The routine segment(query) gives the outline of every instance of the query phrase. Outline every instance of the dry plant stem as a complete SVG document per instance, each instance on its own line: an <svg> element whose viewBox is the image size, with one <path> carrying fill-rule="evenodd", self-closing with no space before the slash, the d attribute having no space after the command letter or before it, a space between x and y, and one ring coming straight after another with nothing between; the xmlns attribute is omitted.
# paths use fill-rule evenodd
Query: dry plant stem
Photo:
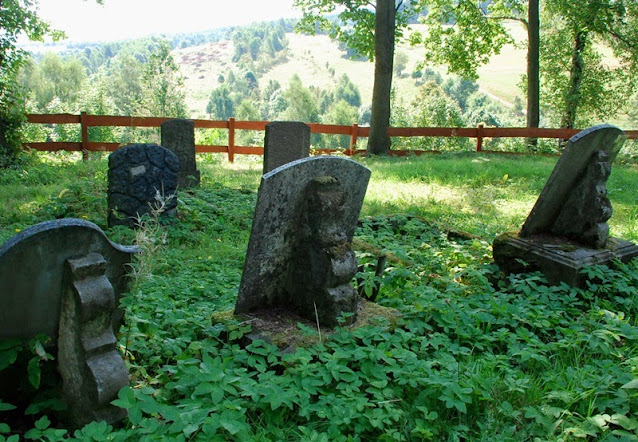
<svg viewBox="0 0 638 442"><path fill-rule="evenodd" d="M315 313L317 328L319 336L319 340L320 344L322 342L322 338L321 333L320 326L317 309L316 305L317 304L313 302Z"/></svg>

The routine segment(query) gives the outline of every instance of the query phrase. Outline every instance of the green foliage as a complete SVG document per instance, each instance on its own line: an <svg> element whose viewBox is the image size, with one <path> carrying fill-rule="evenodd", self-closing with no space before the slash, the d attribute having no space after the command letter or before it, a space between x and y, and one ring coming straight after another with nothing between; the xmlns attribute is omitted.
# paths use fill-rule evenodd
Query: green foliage
<svg viewBox="0 0 638 442"><path fill-rule="evenodd" d="M627 107L627 100L635 91L636 52L638 48L638 36L634 24L638 18L638 8L634 1L614 0L602 0L574 1L552 0L540 3L542 9L541 30L541 95L542 114L547 126L582 127L617 116ZM423 22L429 26L426 34L414 33L411 37L412 44L423 44L426 50L426 59L448 67L449 71L470 79L476 79L478 67L488 62L491 55L498 54L504 45L514 42L504 24L515 20L527 27L527 2L498 0L490 2L435 0L427 2L429 11ZM615 63L604 62L604 58L609 58L605 51L611 49Z"/></svg>
<svg viewBox="0 0 638 442"><path fill-rule="evenodd" d="M541 47L541 73L547 85L543 93L547 95L547 114L551 122L575 126L586 126L595 121L602 121L617 115L620 110L626 109L627 99L636 89L635 75L638 50L638 35L631 24L638 20L638 7L634 2L599 0L590 0L585 2L563 1L549 1L543 11L543 43ZM611 48L617 63L613 64L604 61L603 48ZM577 37L583 41L582 49L575 51Z"/></svg>
<svg viewBox="0 0 638 442"><path fill-rule="evenodd" d="M291 121L318 122L319 118L319 112L316 100L310 89L304 87L299 76L295 74L290 80L288 88L282 93L282 98L287 101L287 106L284 112L284 118Z"/></svg>
<svg viewBox="0 0 638 442"><path fill-rule="evenodd" d="M267 22L257 23L235 29L231 34L234 46L234 54L232 60L242 67L259 72L264 72L286 60L286 50L288 46L288 42L285 33L291 30L291 22L286 20L281 20L276 22Z"/></svg>
<svg viewBox="0 0 638 442"><path fill-rule="evenodd" d="M230 89L226 84L222 84L221 86L211 92L211 95L206 110L214 118L222 120L226 120L235 115L234 105L230 95Z"/></svg>
<svg viewBox="0 0 638 442"><path fill-rule="evenodd" d="M49 25L38 17L36 11L37 4L32 0L6 0L0 8L0 24L1 28L0 37L0 170L16 162L18 150L21 146L25 109L24 92L17 82L18 71L24 62L27 53L17 48L17 41L21 36L25 36L31 40L42 40L45 35L52 34L54 38L61 35L53 31Z"/></svg>
<svg viewBox="0 0 638 442"><path fill-rule="evenodd" d="M448 66L449 71L474 80L478 77L477 70L480 65L487 63L492 54L498 54L503 46L513 41L499 18L505 17L521 20L525 11L524 0L508 1L498 0L490 3L487 11L482 3L471 0L452 1L448 0L434 0L428 2L428 13L423 22L428 25L428 31L425 35L418 33L414 33L410 36L412 44L423 44L426 49L426 60L430 60L436 63Z"/></svg>
<svg viewBox="0 0 638 442"><path fill-rule="evenodd" d="M295 28L298 32L303 32L314 36L317 31L324 31L333 39L341 42L348 48L355 51L355 53L370 60L374 60L374 34L376 2L372 3L365 0L350 1L346 0L295 0L294 7L299 8L303 15ZM395 38L398 43L403 37L403 30L411 19L424 8L417 0L403 1L397 13L397 22Z"/></svg>
<svg viewBox="0 0 638 442"><path fill-rule="evenodd" d="M335 96L337 100L345 100L349 104L357 108L361 106L361 96L360 92L358 88L350 79L347 74L343 74L339 79L335 91ZM356 120L350 120L355 122Z"/></svg>
<svg viewBox="0 0 638 442"><path fill-rule="evenodd" d="M374 171L364 206L364 215L355 234L362 285L381 282L380 304L398 309L402 316L393 327L382 320L354 330L343 327L317 345L285 354L262 340L240 345L252 325L231 319L210 321L213 314L233 309L261 173L260 159L241 157L233 166L210 154L198 157L204 186L179 193L179 222L162 225L149 220L138 239L147 249L134 265L136 278L121 303L127 314L118 339L132 377L131 386L122 389L114 403L128 410L129 417L120 428L97 422L69 431L58 421L56 396L28 396L24 405L0 393L0 436L6 438L105 440L412 440L432 439L481 440L571 440L581 436L601 440L631 440L638 435L638 321L638 262L586 269L590 283L582 289L548 285L540 273L502 276L492 264L489 240L498 232L519 226L541 189L555 160L544 158L496 158L470 154L415 158L364 159L363 163ZM6 239L16 225L24 226L57 215L76 216L86 209L90 219L104 226L105 159L83 163L59 155L37 155L23 171L11 169L0 174L0 190L19 182L21 188L63 187L69 189L49 203L49 196L11 203L18 196L9 193L0 212L0 238ZM4 375L15 366L22 374L24 386L32 389L39 376L41 392L54 368L42 339L25 346L19 341L0 341L0 380L20 378ZM618 229L635 221L626 207L635 207L635 164L616 166L609 183ZM128 245L135 239L132 230L117 228L106 231L111 239ZM373 275L378 252L388 254L388 263L380 278ZM458 233L458 229L470 230L475 236ZM506 207L514 203L514 218Z"/></svg>
<svg viewBox="0 0 638 442"><path fill-rule="evenodd" d="M170 53L170 47L167 41L159 41L159 47L152 52L146 65L141 80L143 98L142 109L147 116L160 116L180 118L186 118L185 94L182 90L183 84L183 78L179 72L179 68Z"/></svg>

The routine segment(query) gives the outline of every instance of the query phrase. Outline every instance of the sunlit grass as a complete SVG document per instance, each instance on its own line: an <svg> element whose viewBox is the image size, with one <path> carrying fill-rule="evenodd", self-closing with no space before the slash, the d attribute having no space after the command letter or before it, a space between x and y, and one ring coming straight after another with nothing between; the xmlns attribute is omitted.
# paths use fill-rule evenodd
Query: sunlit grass
<svg viewBox="0 0 638 442"><path fill-rule="evenodd" d="M357 158L362 164L371 169L372 173L361 216L395 213L411 214L441 224L491 239L500 233L519 229L533 206L553 168L557 158L536 156L501 156L469 153L400 158ZM87 163L83 163L78 154L36 154L25 167L0 172L0 197L3 202L0 208L0 237L5 239L17 229L45 220L47 216L61 214L59 207L61 202L73 206L73 213L79 216L84 214L99 225L106 217L106 188L107 156L95 156ZM203 154L198 156L198 167L201 171L203 188L227 188L256 193L261 179L263 158L258 156L236 155L234 163L229 163L225 154ZM614 208L614 214L609 223L613 235L638 241L638 197L634 191L638 176L638 165L631 162L617 162L608 183L609 196ZM71 203L74 192L79 195L90 191L99 200L83 209L84 202Z"/></svg>

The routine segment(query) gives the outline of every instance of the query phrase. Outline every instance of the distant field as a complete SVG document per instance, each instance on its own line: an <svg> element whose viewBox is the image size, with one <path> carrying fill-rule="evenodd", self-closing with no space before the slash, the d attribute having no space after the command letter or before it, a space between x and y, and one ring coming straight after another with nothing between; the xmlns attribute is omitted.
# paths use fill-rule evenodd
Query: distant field
<svg viewBox="0 0 638 442"><path fill-rule="evenodd" d="M371 104L374 75L374 63L365 61L354 61L345 58L345 52L338 49L338 44L324 35L311 36L294 33L288 33L289 53L288 61L261 75L259 79L261 85L265 85L271 79L279 81L284 89L295 72L301 78L304 85L328 89L332 88L336 80L345 73L359 87L363 106ZM211 91L219 86L218 77L232 69L237 72L238 68L232 60L234 50L233 41L228 40L174 51L175 59L184 75L187 92L187 105L193 117L204 118L208 116L205 111ZM519 23L511 22L508 27L517 44L505 46L498 55L493 56L488 64L478 68L480 90L507 106L511 106L516 97L526 100L518 86L526 69L526 31ZM422 48L401 44L396 49L397 53L402 52L409 56L407 67L401 76L394 75L393 87L397 102L407 104L416 96L418 85L410 75L418 64L424 60ZM608 121L624 129L632 126L627 115ZM428 67L444 75L448 72L445 66L429 65ZM614 63L610 50L603 49L604 56ZM424 25L412 25L415 30L424 31Z"/></svg>
<svg viewBox="0 0 638 442"><path fill-rule="evenodd" d="M359 87L364 105L371 102L374 76L374 63L365 61L353 61L344 57L345 53L339 49L337 44L324 35L311 36L293 33L288 33L290 55L286 63L277 66L261 76L260 81L264 85L271 79L277 80L285 87L292 76L296 73L301 78L304 85L328 89L333 87L335 80L345 73ZM218 77L230 69L239 70L232 61L234 48L232 42L228 40L174 51L175 58L185 78L188 106L194 116L206 117L205 110L211 91L219 86ZM516 95L521 95L516 85L525 69L525 53L523 49L516 49L509 46L489 64L481 69L478 84L488 93L510 104ZM407 103L414 97L418 86L410 75L418 63L423 61L423 48L402 44L397 47L396 52L403 52L408 55L408 65L400 78L395 75L393 86L397 97ZM447 69L443 66L428 66L444 74ZM334 76L330 73L330 68L334 68ZM423 30L423 26L418 25L414 27Z"/></svg>

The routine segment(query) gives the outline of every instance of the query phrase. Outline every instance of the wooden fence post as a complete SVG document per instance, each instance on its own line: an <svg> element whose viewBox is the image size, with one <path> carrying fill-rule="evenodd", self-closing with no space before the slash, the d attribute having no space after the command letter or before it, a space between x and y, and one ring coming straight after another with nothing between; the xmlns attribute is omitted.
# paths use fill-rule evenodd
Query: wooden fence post
<svg viewBox="0 0 638 442"><path fill-rule="evenodd" d="M228 159L230 163L234 163L234 158L235 136L235 117L230 117L228 122L229 124L228 147Z"/></svg>
<svg viewBox="0 0 638 442"><path fill-rule="evenodd" d="M482 150L482 145L483 141L482 130L484 128L484 124L483 123L479 123L477 129L477 137L476 152L481 152Z"/></svg>
<svg viewBox="0 0 638 442"><path fill-rule="evenodd" d="M88 161L89 157L88 148L88 128L87 124L86 112L81 112L80 116L81 132L81 141L82 157L83 161Z"/></svg>
<svg viewBox="0 0 638 442"><path fill-rule="evenodd" d="M349 149L348 154L349 156L353 156L355 152L356 145L358 137L358 124L354 123L351 130L352 130Z"/></svg>

